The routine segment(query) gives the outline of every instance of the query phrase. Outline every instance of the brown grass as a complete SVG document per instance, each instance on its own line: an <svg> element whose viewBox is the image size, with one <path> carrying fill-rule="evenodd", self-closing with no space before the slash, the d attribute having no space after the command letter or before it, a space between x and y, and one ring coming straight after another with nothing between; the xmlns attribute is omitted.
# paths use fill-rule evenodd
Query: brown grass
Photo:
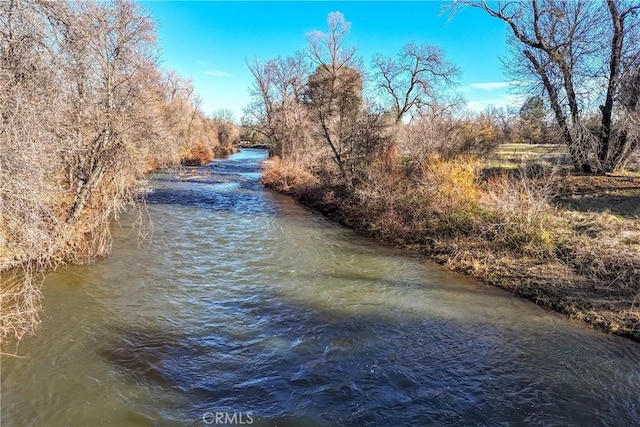
<svg viewBox="0 0 640 427"><path fill-rule="evenodd" d="M213 150L205 144L199 142L194 144L186 154L181 158L181 163L186 166L199 166L204 165L209 163L213 160L214 156Z"/></svg>
<svg viewBox="0 0 640 427"><path fill-rule="evenodd" d="M555 249L553 241L548 228L553 212L550 202L554 192L552 175L534 177L526 168L522 168L517 175L504 174L489 178L485 184L482 196L482 205L490 214L488 219L483 226L486 231L485 239L503 243L511 250L516 251L543 258L553 255Z"/></svg>
<svg viewBox="0 0 640 427"><path fill-rule="evenodd" d="M469 274L489 283L607 331L640 340L640 224L637 218L622 218L609 213L572 211L556 201L568 195L560 191L571 177L556 174L553 169L523 166L514 173L499 173L482 179L481 164L470 158L447 160L433 156L426 163L416 166L399 158L387 159L370 165L368 182L349 193L310 172L309 168L275 159L269 162L264 177L265 185L293 195L303 203L344 224L397 246L419 251L453 270Z"/></svg>
<svg viewBox="0 0 640 427"><path fill-rule="evenodd" d="M264 184L281 192L300 195L309 193L313 188L318 186L319 182L317 178L302 164L295 162L286 162L278 157L272 157L264 163L263 182Z"/></svg>

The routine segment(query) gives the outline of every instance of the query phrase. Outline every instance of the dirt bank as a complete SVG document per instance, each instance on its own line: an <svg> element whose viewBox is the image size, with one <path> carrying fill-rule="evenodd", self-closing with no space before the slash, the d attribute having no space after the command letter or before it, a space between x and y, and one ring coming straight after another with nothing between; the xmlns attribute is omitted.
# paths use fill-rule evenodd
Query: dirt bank
<svg viewBox="0 0 640 427"><path fill-rule="evenodd" d="M427 229L416 233L416 228L392 221L380 220L384 213L371 208L371 204L357 196L350 196L338 188L330 188L307 180L295 181L279 180L277 174L266 174L263 183L269 188L292 196L303 205L318 211L329 218L388 244L422 254L452 270L470 275L484 282L507 290L519 296L605 331L640 341L640 223L634 198L640 197L640 178L636 176L607 177L567 176L558 177L562 182L563 192L558 191L554 203L554 212L550 218L554 250L549 254L528 254L506 247L498 242L472 236L434 233ZM607 209L607 197L623 198L625 203L614 203ZM590 203L590 198L599 202Z"/></svg>

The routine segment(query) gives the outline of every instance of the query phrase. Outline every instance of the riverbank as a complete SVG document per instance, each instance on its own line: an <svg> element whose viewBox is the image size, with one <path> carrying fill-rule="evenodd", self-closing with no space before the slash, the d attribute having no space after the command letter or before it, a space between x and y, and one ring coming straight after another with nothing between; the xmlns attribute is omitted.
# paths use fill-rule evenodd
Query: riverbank
<svg viewBox="0 0 640 427"><path fill-rule="evenodd" d="M267 162L263 182L268 188L291 195L299 202L346 226L395 246L421 253L450 269L473 277L608 332L640 341L640 224L637 208L640 197L640 178L636 175L603 177L560 175L545 178L525 177L517 184L503 176L493 180L474 175L473 166L447 164L445 168L432 167L431 172L446 177L436 184L444 207L437 205L429 206L435 193L424 190L425 182L412 182L392 167L376 177L385 177L354 191L323 181L308 170L275 159Z"/></svg>
<svg viewBox="0 0 640 427"><path fill-rule="evenodd" d="M10 246L3 241L4 223L0 223L0 344L34 333L39 327L42 308L41 301L42 296L40 288L46 273L68 264L87 264L109 255L112 243L110 225L124 209L133 209L138 211L138 226L144 230L147 218L136 187L146 174L170 167L179 167L175 164L160 167L158 162L146 161L141 172L135 171L135 175L130 177L122 194L110 198L105 202L104 193L109 191L109 187L102 188L90 197L88 206L75 222L65 222L63 213L68 209L58 209L59 215L51 215L49 221L53 224L50 228L57 231L46 236L47 240L44 249L35 249L24 240ZM205 146L206 150L191 152L191 157L183 156L180 163L184 166L207 164L215 158L224 158L237 152L237 147L227 144L221 145ZM25 233L35 234L31 224L25 222L20 225ZM115 209L109 203L116 203Z"/></svg>
<svg viewBox="0 0 640 427"><path fill-rule="evenodd" d="M260 163L267 157L264 150L244 150L230 158L185 171L196 180L161 171L148 180L147 210L154 223L153 238L141 243L127 214L113 229L113 254L93 266L67 266L48 276L43 291L47 317L37 335L5 348L21 357L2 356L2 407L0 423L7 426L198 425L213 412L231 408L251 414L257 426L299 426L546 425L562 420L566 425L588 425L594 418L606 425L639 425L640 416L635 409L640 391L640 346L633 342L594 331L488 286L473 286L473 280L389 248L309 212L291 198L270 192L260 184Z"/></svg>

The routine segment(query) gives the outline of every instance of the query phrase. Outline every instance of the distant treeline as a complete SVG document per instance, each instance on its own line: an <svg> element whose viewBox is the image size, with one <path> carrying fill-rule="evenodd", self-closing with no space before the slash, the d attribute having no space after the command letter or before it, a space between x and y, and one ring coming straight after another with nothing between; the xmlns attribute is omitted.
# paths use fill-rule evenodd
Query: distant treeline
<svg viewBox="0 0 640 427"><path fill-rule="evenodd" d="M295 160L312 156L328 160L329 169L335 166L344 184L352 186L365 175L367 165L381 152L393 150L402 156L423 158L437 153L451 158L460 153L483 154L498 144L518 142L564 144L575 171L603 174L624 170L640 147L640 24L637 18L640 8L637 2L622 0L602 2L523 2L462 0L449 6L453 9L464 6L480 8L506 24L511 55L505 59L505 69L511 80L509 84L520 95L526 95L519 109L488 108L478 115L465 110L463 101L457 92L458 69L437 45L408 43L393 58L377 54L367 63L347 41L350 25L339 11L328 15L328 32L312 31L307 33L307 48L291 55L250 62L249 68L254 77L253 100L245 117L245 123L254 133L246 132L246 139L264 138L278 156Z"/></svg>

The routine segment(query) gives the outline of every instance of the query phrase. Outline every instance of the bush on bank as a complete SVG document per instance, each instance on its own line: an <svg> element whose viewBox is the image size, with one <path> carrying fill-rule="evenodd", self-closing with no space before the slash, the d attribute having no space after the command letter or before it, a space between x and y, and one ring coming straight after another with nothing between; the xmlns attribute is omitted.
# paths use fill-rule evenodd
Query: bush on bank
<svg viewBox="0 0 640 427"><path fill-rule="evenodd" d="M266 162L263 181L266 186L292 195L305 204L344 224L397 246L420 251L453 270L466 273L606 330L640 340L640 312L634 308L640 287L640 257L637 250L615 242L602 246L602 235L594 234L589 237L575 232L575 219L568 220L566 212L553 204L560 177L553 174L537 174L535 168L525 166L515 173L505 173L482 178L482 162L467 156L446 159L436 155L418 166L400 157L373 162L368 171L368 180L350 192L333 177L318 175L315 171L327 171L320 167L310 168L275 157ZM609 299L603 302L603 288L609 289Z"/></svg>
<svg viewBox="0 0 640 427"><path fill-rule="evenodd" d="M149 170L180 165L181 159L192 155L199 163L209 161L215 155L231 152L240 132L229 120L208 118L202 112L191 82L172 71L159 69L157 52L155 24L139 3L125 0L114 2L0 2L0 118L0 343L34 332L39 320L41 272L67 262L89 262L108 253L111 245L109 224L124 209L138 206L137 183Z"/></svg>

